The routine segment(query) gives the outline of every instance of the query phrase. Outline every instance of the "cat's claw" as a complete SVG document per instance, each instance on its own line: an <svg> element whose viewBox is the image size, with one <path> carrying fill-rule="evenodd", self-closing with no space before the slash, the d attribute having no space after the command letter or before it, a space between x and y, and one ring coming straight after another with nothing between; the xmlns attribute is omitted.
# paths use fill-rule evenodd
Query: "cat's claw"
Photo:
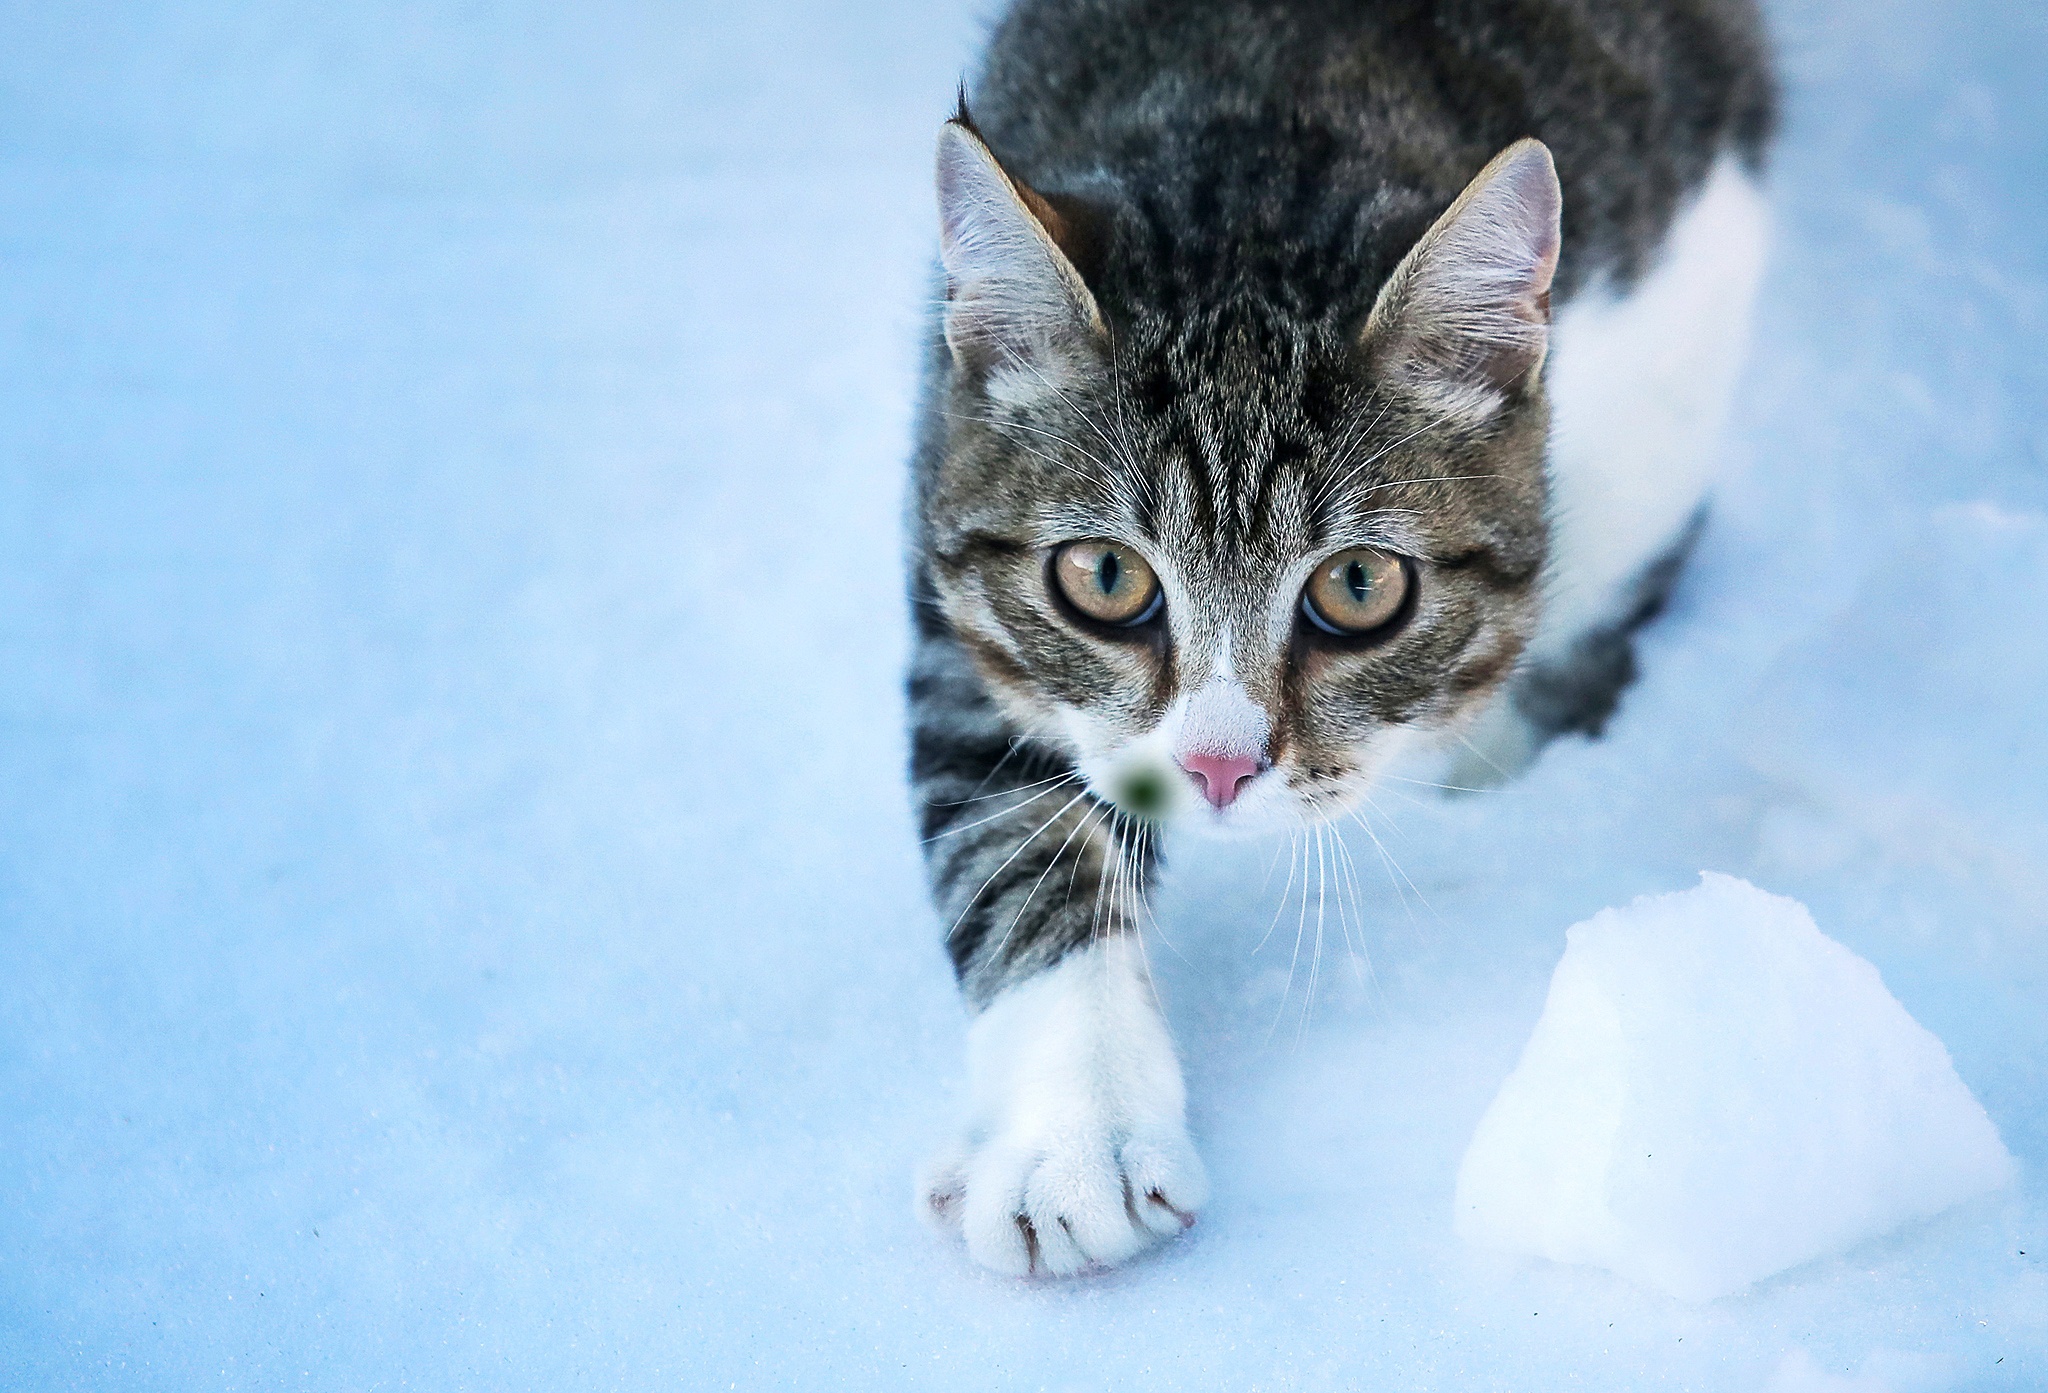
<svg viewBox="0 0 2048 1393"><path fill-rule="evenodd" d="M965 1141L932 1160L919 1180L924 1213L934 1225L963 1235L970 1256L982 1265L1007 1274L1064 1276L1122 1263L1153 1244L1185 1232L1208 1195L1205 1171L1184 1133L1161 1132L1146 1136L1066 1135L1043 1139L1005 1138Z"/></svg>

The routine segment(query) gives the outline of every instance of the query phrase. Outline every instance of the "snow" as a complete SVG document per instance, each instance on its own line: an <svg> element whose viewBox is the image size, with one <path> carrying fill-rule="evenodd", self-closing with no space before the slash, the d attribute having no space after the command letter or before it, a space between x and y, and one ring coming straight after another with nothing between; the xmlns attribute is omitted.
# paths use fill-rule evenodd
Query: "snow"
<svg viewBox="0 0 2048 1393"><path fill-rule="evenodd" d="M1021 1388L1760 1389L1800 1350L1831 1376L1901 1382L1882 1350L1927 1357L1920 1389L2048 1384L2048 1025L2038 660L2048 612L2038 540L2048 523L2048 186L2038 176L2048 18L2034 5L1790 0L1773 8L1792 93L1774 184L1780 225L1714 520L1608 740L1559 747L1509 790L1455 801L1391 784L1346 837L1361 895L1315 857L1253 845L1175 862L1148 946L1188 1069L1191 1123L1215 1196L1189 1236L1117 1275L1060 1286L986 1277L912 1217L911 1167L947 1131L964 1077L964 1021L923 896L901 777L899 506L933 231L930 144L982 20L940 5L231 6L15 7L0 54L0 1382L11 1388ZM1706 864L1799 898L1938 1039L2019 1162L2013 1188L1698 1307L1600 1272L1488 1257L1451 1231L1458 1158L1540 1014L1563 927Z"/></svg>
<svg viewBox="0 0 2048 1393"><path fill-rule="evenodd" d="M1904 1011L1871 965L1820 932L1804 906L1729 876L1705 872L1698 887L1605 910L1570 930L1541 1015L1515 1068L1484 1115L1461 1164L1455 1198L1456 1230L1469 1241L1502 1251L1597 1265L1685 1300L1708 1301L2009 1184L2014 1164L1940 1043Z"/></svg>
<svg viewBox="0 0 2048 1393"><path fill-rule="evenodd" d="M1787 1354L1763 1387L1763 1393L1936 1393L1955 1386L1957 1372L1950 1361L1938 1357L1881 1348L1872 1352L1855 1371L1829 1369L1802 1347Z"/></svg>

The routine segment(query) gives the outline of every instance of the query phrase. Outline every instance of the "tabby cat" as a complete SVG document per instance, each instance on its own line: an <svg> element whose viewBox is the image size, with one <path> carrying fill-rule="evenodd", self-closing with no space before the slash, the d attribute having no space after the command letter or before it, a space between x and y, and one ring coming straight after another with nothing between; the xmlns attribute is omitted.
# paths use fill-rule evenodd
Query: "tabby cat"
<svg viewBox="0 0 2048 1393"><path fill-rule="evenodd" d="M944 303L935 326L916 456L910 580L917 632L911 677L912 767L933 896L970 1007L970 1114L958 1139L920 1175L920 1203L989 1268L1057 1274L1118 1262L1192 1223L1208 1184L1185 1127L1182 1077L1135 938L1164 825L1235 831L1296 827L1340 814L1404 751L1452 749L1476 769L1512 770L1562 730L1597 734L1633 673L1630 634L1656 608L1695 529L1740 361L1768 225L1758 182L1775 103L1762 23L1749 0L1021 0L997 28L979 78L938 137L937 176Z"/></svg>

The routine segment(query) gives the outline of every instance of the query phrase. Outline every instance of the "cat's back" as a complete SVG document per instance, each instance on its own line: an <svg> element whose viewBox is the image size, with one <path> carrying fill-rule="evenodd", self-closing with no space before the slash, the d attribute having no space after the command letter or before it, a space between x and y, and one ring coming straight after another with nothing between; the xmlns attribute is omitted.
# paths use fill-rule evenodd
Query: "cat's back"
<svg viewBox="0 0 2048 1393"><path fill-rule="evenodd" d="M1037 188L1110 197L1168 234L1191 236L1234 222L1266 239L1313 235L1333 218L1371 225L1385 253L1360 248L1368 262L1397 256L1495 152L1533 134L1552 148L1566 197L1560 293L1601 275L1626 283L1640 271L1687 193L1704 182L1723 154L1757 165L1774 118L1774 92L1761 21L1750 0L1020 0L998 28L973 95L977 119L1001 158Z"/></svg>

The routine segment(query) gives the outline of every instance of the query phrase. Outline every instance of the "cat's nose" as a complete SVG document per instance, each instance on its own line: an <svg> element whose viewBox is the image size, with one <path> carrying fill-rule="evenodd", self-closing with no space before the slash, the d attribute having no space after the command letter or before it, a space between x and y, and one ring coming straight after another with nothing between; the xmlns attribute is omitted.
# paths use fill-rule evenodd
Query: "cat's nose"
<svg viewBox="0 0 2048 1393"><path fill-rule="evenodd" d="M1178 757L1182 767L1196 782L1209 802L1220 810L1234 802L1243 786L1260 771L1261 761L1256 756L1203 753L1190 753Z"/></svg>

